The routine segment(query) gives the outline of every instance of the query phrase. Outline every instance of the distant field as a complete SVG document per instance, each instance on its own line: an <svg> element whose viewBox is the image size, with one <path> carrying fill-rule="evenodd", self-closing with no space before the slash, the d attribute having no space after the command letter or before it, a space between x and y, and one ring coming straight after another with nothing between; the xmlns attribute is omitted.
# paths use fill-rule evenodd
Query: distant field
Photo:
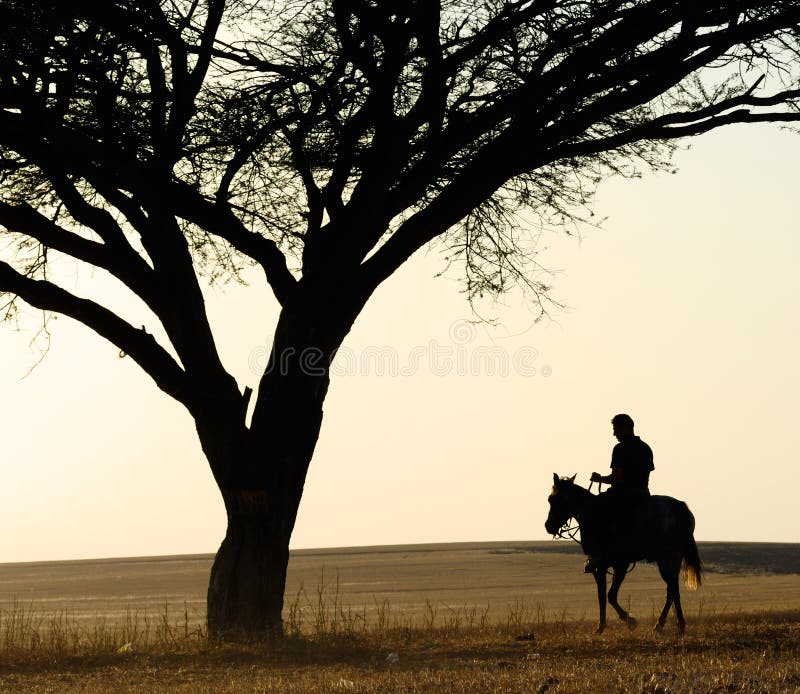
<svg viewBox="0 0 800 694"><path fill-rule="evenodd" d="M603 635L593 635L596 607L593 580L582 573L582 556L575 545L557 542L500 542L441 545L352 548L293 552L290 563L287 594L287 638L278 643L218 644L206 640L203 627L210 556L184 556L0 565L0 693L59 693L238 694L242 692L314 694L353 692L391 694L458 692L465 694L493 692L559 694L620 692L627 694L729 694L800 693L800 545L705 543L699 549L709 571L699 592L683 591L688 630L679 637L672 616L664 632L650 631L665 590L654 566L639 565L624 583L620 599L641 621L634 632L613 617Z"/></svg>
<svg viewBox="0 0 800 694"><path fill-rule="evenodd" d="M443 619L448 611L469 609L500 621L514 611L539 612L549 618L595 619L596 603L593 580L582 573L582 554L573 543L551 541L437 544L292 551L287 584L286 604L307 613L323 594L370 617L387 608L395 616ZM31 606L45 613L67 612L77 620L123 620L132 613L139 615L167 613L195 625L204 621L206 588L212 558L209 554L180 556L32 563L0 564L0 609L11 610L14 605ZM683 591L687 616L800 608L800 545L761 543L700 543L700 553L707 569L703 587L695 593ZM631 607L635 615L648 619L661 608L664 588L654 565L640 564L628 577L621 592L621 602Z"/></svg>

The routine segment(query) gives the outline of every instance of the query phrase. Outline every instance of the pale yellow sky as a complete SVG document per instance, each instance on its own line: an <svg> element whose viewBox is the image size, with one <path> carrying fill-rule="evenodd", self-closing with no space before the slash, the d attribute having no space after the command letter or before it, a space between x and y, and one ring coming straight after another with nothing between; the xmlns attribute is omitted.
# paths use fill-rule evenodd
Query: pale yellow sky
<svg viewBox="0 0 800 694"><path fill-rule="evenodd" d="M601 230L585 229L580 239L548 235L542 263L560 271L553 280L556 297L570 307L537 324L514 296L496 310L500 327L468 326L469 309L455 282L432 277L440 267L435 253L417 257L378 291L349 336L326 405L326 421L308 479L292 544L295 548L449 541L547 539L543 524L552 473L574 474L586 485L591 470L607 470L613 442L609 420L615 412L629 412L656 455L651 490L685 499L696 515L699 540L796 541L800 530L794 495L800 486L800 443L795 419L800 411L800 295L797 176L800 137L768 126L737 127L695 140L691 150L677 154L678 174L605 182L596 198L597 217L609 216ZM27 347L38 320L31 312L23 332L0 329L4 480L0 493L0 561L214 552L224 534L224 512L188 415L114 348L67 318L53 322L51 352L27 378L22 378L39 356ZM260 280L250 287L211 292L209 303L226 363L242 385L255 385L275 317L275 306ZM136 321L145 314L115 295L114 302ZM101 296L115 291L95 277ZM93 286L83 277L69 280L78 288Z"/></svg>

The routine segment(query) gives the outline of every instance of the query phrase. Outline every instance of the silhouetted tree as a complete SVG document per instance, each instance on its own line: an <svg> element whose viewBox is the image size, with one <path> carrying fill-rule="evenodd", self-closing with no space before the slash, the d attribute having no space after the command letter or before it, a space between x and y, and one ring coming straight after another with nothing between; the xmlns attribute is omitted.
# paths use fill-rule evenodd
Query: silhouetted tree
<svg viewBox="0 0 800 694"><path fill-rule="evenodd" d="M468 295L495 295L518 282L540 303L549 292L532 271L533 235L516 221L524 210L552 225L574 221L600 179L613 174L634 175L642 167L666 168L676 140L732 123L799 120L797 80L799 2L785 1L643 0L277 0L0 0L0 221L6 241L0 276L7 318L18 301L79 320L136 361L161 389L188 408L225 503L229 526L213 566L208 595L208 629L217 636L280 631L288 547L307 470L320 429L330 361L373 291L415 252L436 239L449 262L462 263ZM220 361L201 295L202 282L259 265L282 307L269 360L248 419L249 387L243 393ZM112 274L147 306L168 344L103 305L57 285L48 264L66 256Z"/></svg>

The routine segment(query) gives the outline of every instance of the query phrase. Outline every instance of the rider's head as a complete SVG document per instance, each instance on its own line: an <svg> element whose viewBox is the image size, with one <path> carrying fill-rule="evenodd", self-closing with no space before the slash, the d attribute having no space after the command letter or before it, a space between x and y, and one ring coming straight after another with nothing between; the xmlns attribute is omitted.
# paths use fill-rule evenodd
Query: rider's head
<svg viewBox="0 0 800 694"><path fill-rule="evenodd" d="M634 421L628 414L618 414L613 417L611 421L613 429L613 435L619 440L629 437L634 435Z"/></svg>

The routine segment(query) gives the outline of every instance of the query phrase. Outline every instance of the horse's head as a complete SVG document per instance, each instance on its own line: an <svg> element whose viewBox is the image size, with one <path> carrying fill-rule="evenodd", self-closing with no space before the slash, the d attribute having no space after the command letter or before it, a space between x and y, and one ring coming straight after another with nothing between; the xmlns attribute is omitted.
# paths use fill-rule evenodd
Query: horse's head
<svg viewBox="0 0 800 694"><path fill-rule="evenodd" d="M552 490L548 498L549 511L545 526L548 533L554 536L576 512L576 490L579 489L575 483L576 474L571 477L560 477L554 472L553 477L554 482Z"/></svg>

